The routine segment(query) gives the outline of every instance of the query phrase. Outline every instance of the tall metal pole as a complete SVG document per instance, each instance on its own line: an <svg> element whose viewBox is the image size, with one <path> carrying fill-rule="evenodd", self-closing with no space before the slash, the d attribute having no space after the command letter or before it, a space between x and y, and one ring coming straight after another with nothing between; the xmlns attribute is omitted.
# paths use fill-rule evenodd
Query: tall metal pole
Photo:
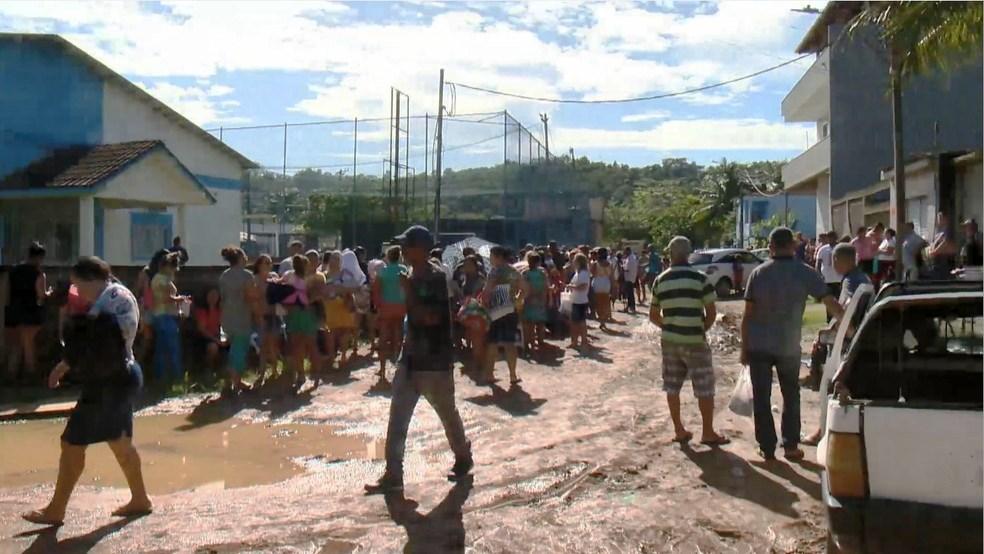
<svg viewBox="0 0 984 554"><path fill-rule="evenodd" d="M409 171L410 152L409 143L410 121L410 111L409 96L403 95L407 98L406 119L406 135L404 153L406 159L404 175L404 220L409 225L409 207L412 200L410 193L410 176Z"/></svg>
<svg viewBox="0 0 984 554"><path fill-rule="evenodd" d="M394 88L391 86L390 109L389 134L388 157L390 161L393 159L393 139L394 129L393 125L394 103ZM389 209L388 205L392 187L393 177L392 161L390 162L390 169L388 173L387 184L387 192L386 196L387 212Z"/></svg>
<svg viewBox="0 0 984 554"><path fill-rule="evenodd" d="M784 191L784 224L788 229L789 223L789 219L788 215L789 211L788 202L788 191Z"/></svg>
<svg viewBox="0 0 984 554"><path fill-rule="evenodd" d="M442 132L443 124L443 102L444 80L444 69L441 69L439 80L439 108L437 118L436 143L436 160L435 164L436 176L435 206L434 217L434 230L435 240L440 241L440 221L441 199L443 142Z"/></svg>
<svg viewBox="0 0 984 554"><path fill-rule="evenodd" d="M283 234L285 230L287 185L286 177L287 159L287 143L288 125L285 121L284 125L283 142L283 148L282 171L283 182L281 202L281 211L280 226L281 234ZM278 252L279 250L279 243L278 245Z"/></svg>
<svg viewBox="0 0 984 554"><path fill-rule="evenodd" d="M521 142L523 128L521 124L516 120L517 130L517 151L518 155L517 164L521 166L522 160L522 140Z"/></svg>
<svg viewBox="0 0 984 554"><path fill-rule="evenodd" d="M429 138L429 116L425 111L425 130L424 153L424 168L423 191L424 204L425 208L424 210L426 213L426 200L429 194L428 184L429 162L428 148Z"/></svg>
<svg viewBox="0 0 984 554"><path fill-rule="evenodd" d="M506 215L507 176L508 128L508 115L506 110L503 110L503 160L502 183L502 194L501 205L502 215L505 221Z"/></svg>
<svg viewBox="0 0 984 554"><path fill-rule="evenodd" d="M549 118L546 113L540 114L540 118L543 124L544 142L545 156L547 161L549 162L550 156L549 145L548 122Z"/></svg>
<svg viewBox="0 0 984 554"><path fill-rule="evenodd" d="M390 201L392 206L390 208L392 221L395 223L397 218L398 208L395 201L399 194L400 178L399 180L400 162L400 110L400 94L397 90L396 95L395 118L396 128L394 134L394 156L392 161L391 172L394 174L392 179L393 185Z"/></svg>
<svg viewBox="0 0 984 554"><path fill-rule="evenodd" d="M353 171L352 180L352 190L350 198L350 212L352 235L352 245L353 249L358 244L356 236L356 210L355 206L356 200L357 168L358 125L358 118L355 117L353 123L353 156L352 167Z"/></svg>

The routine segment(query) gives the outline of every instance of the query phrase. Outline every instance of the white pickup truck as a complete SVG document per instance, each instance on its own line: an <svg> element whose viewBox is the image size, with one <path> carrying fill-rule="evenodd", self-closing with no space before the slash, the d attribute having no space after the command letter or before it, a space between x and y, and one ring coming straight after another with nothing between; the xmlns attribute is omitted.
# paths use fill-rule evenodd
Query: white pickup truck
<svg viewBox="0 0 984 554"><path fill-rule="evenodd" d="M984 420L981 415L984 404L984 294L981 283L955 282L886 285L876 297L870 286L860 287L843 316L851 325L840 325L824 370L821 389L830 392L825 409L825 433L818 449L818 462L823 466L822 491L829 518L828 552L982 552L982 497L984 493Z"/></svg>

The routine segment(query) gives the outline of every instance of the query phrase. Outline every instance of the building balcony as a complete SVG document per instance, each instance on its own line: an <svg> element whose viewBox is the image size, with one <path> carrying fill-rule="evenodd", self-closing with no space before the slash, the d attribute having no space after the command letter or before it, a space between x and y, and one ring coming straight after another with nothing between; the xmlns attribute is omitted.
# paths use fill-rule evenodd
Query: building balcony
<svg viewBox="0 0 984 554"><path fill-rule="evenodd" d="M786 191L790 192L809 193L815 185L816 177L830 171L830 138L826 137L783 166L782 171L782 176Z"/></svg>
<svg viewBox="0 0 984 554"><path fill-rule="evenodd" d="M781 106L781 112L785 122L813 122L830 119L829 53L829 47L820 53L813 63L783 100Z"/></svg>

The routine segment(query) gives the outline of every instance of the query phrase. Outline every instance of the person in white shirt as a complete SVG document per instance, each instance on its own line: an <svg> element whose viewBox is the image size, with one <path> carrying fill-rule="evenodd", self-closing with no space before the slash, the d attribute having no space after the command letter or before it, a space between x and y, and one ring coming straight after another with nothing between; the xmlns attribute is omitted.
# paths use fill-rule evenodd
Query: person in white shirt
<svg viewBox="0 0 984 554"><path fill-rule="evenodd" d="M293 256L303 254L303 250L304 246L302 242L298 240L292 240L288 246L288 254L279 264L277 272L281 277L285 276L287 273L293 270L293 265L292 260Z"/></svg>
<svg viewBox="0 0 984 554"><path fill-rule="evenodd" d="M624 273L623 292L623 296L626 302L626 312L636 314L635 285L638 275L638 270L639 266L638 259L632 252L631 247L625 247L623 254L623 258L622 265Z"/></svg>
<svg viewBox="0 0 984 554"><path fill-rule="evenodd" d="M834 267L833 260L833 248L836 243L837 237L836 233L832 231L819 235L824 244L817 249L816 256L815 268L822 276L831 295L835 298L840 297L841 283L844 277L838 273ZM828 321L831 316L828 312Z"/></svg>
<svg viewBox="0 0 984 554"><path fill-rule="evenodd" d="M886 229L884 237L878 248L877 256L878 262L878 269L877 273L872 280L877 291L881 282L888 280L893 280L895 268L896 233L894 229Z"/></svg>
<svg viewBox="0 0 984 554"><path fill-rule="evenodd" d="M589 303L589 290L591 282L591 277L588 268L588 257L579 252L573 259L575 272L567 287L571 294L572 306L571 317L570 348L584 347L588 345L587 326L587 319Z"/></svg>

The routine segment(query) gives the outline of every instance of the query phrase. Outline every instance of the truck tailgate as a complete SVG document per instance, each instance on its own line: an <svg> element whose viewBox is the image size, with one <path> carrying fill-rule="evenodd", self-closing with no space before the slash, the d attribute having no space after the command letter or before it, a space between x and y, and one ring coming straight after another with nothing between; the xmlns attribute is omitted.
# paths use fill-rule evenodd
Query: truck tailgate
<svg viewBox="0 0 984 554"><path fill-rule="evenodd" d="M893 499L958 507L981 508L984 503L984 458L982 440L984 429L984 418L979 410L939 409L868 405L863 410L863 424L869 489L871 498Z"/></svg>

